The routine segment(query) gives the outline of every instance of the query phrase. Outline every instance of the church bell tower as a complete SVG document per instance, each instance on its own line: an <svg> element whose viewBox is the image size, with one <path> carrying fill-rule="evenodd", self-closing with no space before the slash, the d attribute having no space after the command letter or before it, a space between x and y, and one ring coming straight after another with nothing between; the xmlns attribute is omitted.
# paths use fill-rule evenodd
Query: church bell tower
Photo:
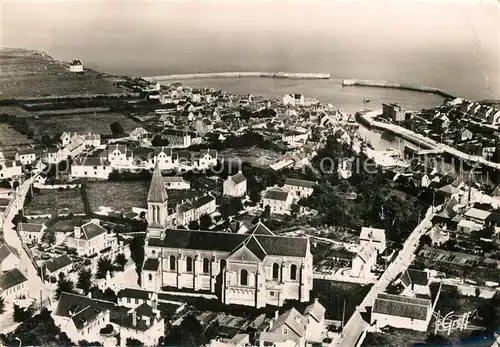
<svg viewBox="0 0 500 347"><path fill-rule="evenodd" d="M147 198L148 208L148 213L147 217L148 225L147 236L150 237L159 238L164 236L165 229L167 228L168 206L168 197L159 165L158 160L155 166Z"/></svg>

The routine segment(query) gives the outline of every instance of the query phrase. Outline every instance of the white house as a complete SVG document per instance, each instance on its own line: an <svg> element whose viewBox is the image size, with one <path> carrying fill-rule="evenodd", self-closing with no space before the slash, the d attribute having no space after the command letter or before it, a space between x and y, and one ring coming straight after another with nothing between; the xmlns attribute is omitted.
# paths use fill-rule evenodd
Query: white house
<svg viewBox="0 0 500 347"><path fill-rule="evenodd" d="M280 214L288 213L293 202L293 195L288 192L278 188L271 188L266 191L263 198L263 204L264 208L270 205L271 213L275 213Z"/></svg>
<svg viewBox="0 0 500 347"><path fill-rule="evenodd" d="M372 269L375 265L376 262L377 252L375 248L371 242L360 247L358 252L353 258L352 263L351 276L355 277L364 278L370 278Z"/></svg>
<svg viewBox="0 0 500 347"><path fill-rule="evenodd" d="M298 142L303 143L307 141L309 137L308 133L304 133L296 131L285 131L282 135L282 141L287 143L289 144L296 143Z"/></svg>
<svg viewBox="0 0 500 347"><path fill-rule="evenodd" d="M19 269L15 268L5 272L0 273L0 297L4 299L5 301L10 302L22 295L26 295L28 291L28 279Z"/></svg>
<svg viewBox="0 0 500 347"><path fill-rule="evenodd" d="M290 178L286 178L285 183L283 189L288 192L292 194L293 198L297 200L310 196L313 192L315 185L316 187L316 182L312 181L303 180Z"/></svg>
<svg viewBox="0 0 500 347"><path fill-rule="evenodd" d="M223 186L223 195L228 196L240 197L246 195L247 185L247 180L240 170L237 174L230 176L224 181Z"/></svg>
<svg viewBox="0 0 500 347"><path fill-rule="evenodd" d="M386 246L386 237L384 229L380 229L369 227L362 227L360 235L360 245L363 246L367 244L372 244L379 254L385 250Z"/></svg>
<svg viewBox="0 0 500 347"><path fill-rule="evenodd" d="M94 219L89 222L81 226L75 226L73 232L67 238L66 242L68 247L76 249L78 255L83 256L90 256L97 253L106 248L112 246L116 246L118 243L116 238L112 235L108 235L106 229L100 226L100 220Z"/></svg>
<svg viewBox="0 0 500 347"><path fill-rule="evenodd" d="M73 267L73 263L71 259L65 253L64 255L51 259L43 263L42 268L47 276L52 277L58 278L59 274L67 275L71 271Z"/></svg>
<svg viewBox="0 0 500 347"><path fill-rule="evenodd" d="M160 316L161 315L155 304L153 307L145 303L143 303L129 312L125 317L123 317L119 324L120 328L120 335L121 347L126 347L126 340L129 338L133 338L139 340L146 346L154 346L158 345L160 338L164 336L165 326L164 319Z"/></svg>
<svg viewBox="0 0 500 347"><path fill-rule="evenodd" d="M83 62L82 64L81 60L76 59L78 60L74 60L70 63L69 70L71 72L80 73L84 71Z"/></svg>
<svg viewBox="0 0 500 347"><path fill-rule="evenodd" d="M385 326L391 326L397 328L409 329L426 332L432 315L432 309L431 300L415 298L399 295L394 295L381 293L375 298L371 315L371 325L376 324L377 327L381 328Z"/></svg>
<svg viewBox="0 0 500 347"><path fill-rule="evenodd" d="M12 269L18 268L20 263L20 256L17 250L13 247L5 243L0 246L0 273L8 271Z"/></svg>
<svg viewBox="0 0 500 347"><path fill-rule="evenodd" d="M189 190L190 188L190 182L185 180L180 176L164 176L163 179L164 184L166 189L179 190Z"/></svg>
<svg viewBox="0 0 500 347"><path fill-rule="evenodd" d="M76 343L81 340L94 341L102 342L103 338L100 333L100 330L110 323L110 311L116 305L108 301L94 299L84 296L62 292L56 307L51 314L54 321L55 325L65 332L72 342Z"/></svg>
<svg viewBox="0 0 500 347"><path fill-rule="evenodd" d="M22 166L21 162L13 160L5 159L4 160L0 160L0 179L4 179L11 178L22 175Z"/></svg>
<svg viewBox="0 0 500 347"><path fill-rule="evenodd" d="M298 106L303 106L305 102L304 96L302 94L292 93L293 94L288 94L284 96L283 100L283 104L285 105Z"/></svg>
<svg viewBox="0 0 500 347"><path fill-rule="evenodd" d="M24 223L20 222L18 225L17 229L19 232L24 243L29 244L35 244L39 243L43 235L43 232L47 229L45 224L28 223Z"/></svg>
<svg viewBox="0 0 500 347"><path fill-rule="evenodd" d="M315 298L314 302L308 306L306 308L303 315L306 319L306 340L309 342L321 342L323 339L323 335L325 328L325 314L326 310L324 306Z"/></svg>
<svg viewBox="0 0 500 347"><path fill-rule="evenodd" d="M18 149L15 155L15 159L20 162L24 165L28 165L32 163L36 160L36 154L34 149L32 148L25 148L21 149Z"/></svg>
<svg viewBox="0 0 500 347"><path fill-rule="evenodd" d="M206 195L199 198L195 198L194 200L187 202L181 204L176 206L175 225L186 225L192 221L198 220L203 214L210 215L216 211L216 199L210 195Z"/></svg>
<svg viewBox="0 0 500 347"><path fill-rule="evenodd" d="M128 168L132 166L133 162L133 151L125 145L113 144L108 146L108 161L113 168Z"/></svg>
<svg viewBox="0 0 500 347"><path fill-rule="evenodd" d="M71 178L81 178L104 179L102 180L108 179L111 172L112 172L112 168L109 162L103 157L82 157L74 162L71 166Z"/></svg>

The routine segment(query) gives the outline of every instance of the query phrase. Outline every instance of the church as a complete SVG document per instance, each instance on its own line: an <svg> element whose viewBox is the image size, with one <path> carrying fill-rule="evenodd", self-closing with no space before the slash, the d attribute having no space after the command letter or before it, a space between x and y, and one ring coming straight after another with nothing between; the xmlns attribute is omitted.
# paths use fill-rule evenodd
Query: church
<svg viewBox="0 0 500 347"><path fill-rule="evenodd" d="M308 238L277 236L260 222L252 227L244 235L226 232L169 229L167 204L168 196L163 181L160 169L156 164L148 194L148 226L145 243L145 259L142 267L141 285L144 290L158 291L176 288L190 292L215 293L223 303L252 306L258 308L268 305L282 306L286 299L309 302L313 281L313 261Z"/></svg>

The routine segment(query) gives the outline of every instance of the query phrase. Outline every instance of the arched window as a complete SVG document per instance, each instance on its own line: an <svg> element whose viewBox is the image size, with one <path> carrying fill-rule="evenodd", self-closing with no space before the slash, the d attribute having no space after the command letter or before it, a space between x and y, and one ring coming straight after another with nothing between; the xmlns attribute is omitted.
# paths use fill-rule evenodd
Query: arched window
<svg viewBox="0 0 500 347"><path fill-rule="evenodd" d="M279 264L275 263L273 264L272 273L272 278L275 279L279 279L279 274L280 270L279 268Z"/></svg>
<svg viewBox="0 0 500 347"><path fill-rule="evenodd" d="M296 280L297 278L297 266L294 264L293 263L290 267L290 279L292 280Z"/></svg>
<svg viewBox="0 0 500 347"><path fill-rule="evenodd" d="M192 272L193 268L192 270L192 266L193 264L192 259L191 257L187 257L186 260L186 271L188 272Z"/></svg>
<svg viewBox="0 0 500 347"><path fill-rule="evenodd" d="M169 266L170 270L175 270L176 268L176 260L175 256L171 255L169 258Z"/></svg>
<svg viewBox="0 0 500 347"><path fill-rule="evenodd" d="M209 259L208 258L204 258L203 261L203 273L209 273L210 265Z"/></svg>
<svg viewBox="0 0 500 347"><path fill-rule="evenodd" d="M247 270L243 269L240 274L240 284L245 286L248 285L248 274Z"/></svg>
<svg viewBox="0 0 500 347"><path fill-rule="evenodd" d="M149 274L148 277L149 281L152 281L153 277L152 274Z"/></svg>

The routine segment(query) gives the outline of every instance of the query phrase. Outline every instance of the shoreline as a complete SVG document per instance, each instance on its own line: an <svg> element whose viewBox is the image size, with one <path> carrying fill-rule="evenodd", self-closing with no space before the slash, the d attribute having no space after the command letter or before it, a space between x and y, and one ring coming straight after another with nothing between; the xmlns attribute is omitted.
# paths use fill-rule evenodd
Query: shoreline
<svg viewBox="0 0 500 347"><path fill-rule="evenodd" d="M182 80L199 79L222 78L266 78L289 79L330 79L330 73L311 73L265 72L219 72L215 73L206 73L184 74L178 74L158 76L154 76L140 77L147 81L169 81Z"/></svg>
<svg viewBox="0 0 500 347"><path fill-rule="evenodd" d="M382 110L376 110L357 115L358 121L371 128L387 131L408 141L427 148L427 150L422 150L417 153L421 155L432 154L441 154L445 153L462 160L473 162L477 165L484 165L496 170L500 170L500 163L491 162L480 156L467 154L444 144L440 143L402 127L394 124L380 122L373 119L377 115L381 114Z"/></svg>
<svg viewBox="0 0 500 347"><path fill-rule="evenodd" d="M406 90L419 92L430 93L446 98L456 99L456 96L444 91L437 88L396 82L392 82L380 80L373 80L351 79L346 79L342 80L342 87L352 86L384 88Z"/></svg>

